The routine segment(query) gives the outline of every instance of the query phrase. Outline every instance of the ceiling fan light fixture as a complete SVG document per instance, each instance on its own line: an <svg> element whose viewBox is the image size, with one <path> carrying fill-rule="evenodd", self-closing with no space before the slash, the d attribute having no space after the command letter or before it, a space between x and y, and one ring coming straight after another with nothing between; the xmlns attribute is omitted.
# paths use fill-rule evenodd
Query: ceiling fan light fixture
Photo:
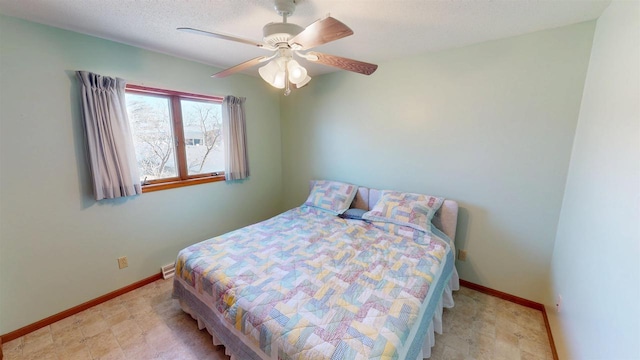
<svg viewBox="0 0 640 360"><path fill-rule="evenodd" d="M291 59L289 60L283 57L279 57L270 61L265 65L259 68L258 71L262 79L273 87L280 89L285 88L287 80L298 88L299 88L307 84L312 79L307 75L307 70L296 61Z"/></svg>
<svg viewBox="0 0 640 360"><path fill-rule="evenodd" d="M307 78L307 70L303 67L295 60L290 60L287 65L287 69L289 74L289 79L291 83L298 85Z"/></svg>
<svg viewBox="0 0 640 360"><path fill-rule="evenodd" d="M264 66L260 67L258 71L263 80L270 84L270 85L274 86L275 81L277 73L280 72L280 67L275 60L269 62Z"/></svg>

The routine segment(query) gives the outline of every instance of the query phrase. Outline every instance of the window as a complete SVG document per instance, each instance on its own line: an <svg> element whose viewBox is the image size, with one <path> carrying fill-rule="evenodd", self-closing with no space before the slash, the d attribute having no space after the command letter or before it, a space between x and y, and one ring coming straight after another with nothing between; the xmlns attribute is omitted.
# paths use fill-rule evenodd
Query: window
<svg viewBox="0 0 640 360"><path fill-rule="evenodd" d="M141 180L144 192L208 182L224 180L224 151L222 134L221 97L198 95L131 85L126 86L126 103Z"/></svg>

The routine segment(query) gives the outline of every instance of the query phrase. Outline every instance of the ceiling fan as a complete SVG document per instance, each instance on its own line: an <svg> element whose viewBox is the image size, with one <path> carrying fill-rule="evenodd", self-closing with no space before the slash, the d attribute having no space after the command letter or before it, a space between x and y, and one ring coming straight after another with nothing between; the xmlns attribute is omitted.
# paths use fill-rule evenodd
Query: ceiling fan
<svg viewBox="0 0 640 360"><path fill-rule="evenodd" d="M287 22L287 18L294 13L297 0L275 0L275 11L284 18L282 22L266 24L263 28L263 42L257 42L229 35L201 30L188 27L179 27L177 30L243 43L275 52L271 55L257 57L212 75L212 77L221 78L263 63L267 64L259 68L259 74L268 83L276 88L285 89L284 95L290 95L292 85L299 88L307 84L311 79L306 70L294 59L294 55L306 60L370 76L377 69L377 65L337 56L312 51L302 52L323 44L328 43L352 35L353 31L347 26L336 19L329 16L316 21L305 28L295 24Z"/></svg>

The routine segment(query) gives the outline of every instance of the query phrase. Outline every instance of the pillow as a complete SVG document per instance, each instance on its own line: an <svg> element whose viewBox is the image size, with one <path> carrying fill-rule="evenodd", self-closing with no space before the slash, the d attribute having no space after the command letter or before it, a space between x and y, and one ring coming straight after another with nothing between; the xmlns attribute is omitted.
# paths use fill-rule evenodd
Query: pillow
<svg viewBox="0 0 640 360"><path fill-rule="evenodd" d="M317 180L314 184L309 196L306 201L305 205L316 207L330 212L336 215L344 213L350 206L357 193L357 186L350 184L333 181L323 180Z"/></svg>
<svg viewBox="0 0 640 360"><path fill-rule="evenodd" d="M410 227L414 229L426 232L430 231L430 223L435 213L440 207L445 199L442 198L418 194L384 190L379 200L371 210L363 215L363 219L368 220L385 222Z"/></svg>
<svg viewBox="0 0 640 360"><path fill-rule="evenodd" d="M367 210L355 208L350 208L340 215L341 218L348 219L362 220L362 215L367 212Z"/></svg>

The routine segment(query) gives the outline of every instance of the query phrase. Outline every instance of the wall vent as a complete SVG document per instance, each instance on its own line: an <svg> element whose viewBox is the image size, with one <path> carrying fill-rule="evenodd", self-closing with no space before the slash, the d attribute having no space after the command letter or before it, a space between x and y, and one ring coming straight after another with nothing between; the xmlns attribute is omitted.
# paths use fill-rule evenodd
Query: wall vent
<svg viewBox="0 0 640 360"><path fill-rule="evenodd" d="M174 276L175 272L175 263L171 263L164 266L162 266L162 275L164 279L168 279Z"/></svg>

